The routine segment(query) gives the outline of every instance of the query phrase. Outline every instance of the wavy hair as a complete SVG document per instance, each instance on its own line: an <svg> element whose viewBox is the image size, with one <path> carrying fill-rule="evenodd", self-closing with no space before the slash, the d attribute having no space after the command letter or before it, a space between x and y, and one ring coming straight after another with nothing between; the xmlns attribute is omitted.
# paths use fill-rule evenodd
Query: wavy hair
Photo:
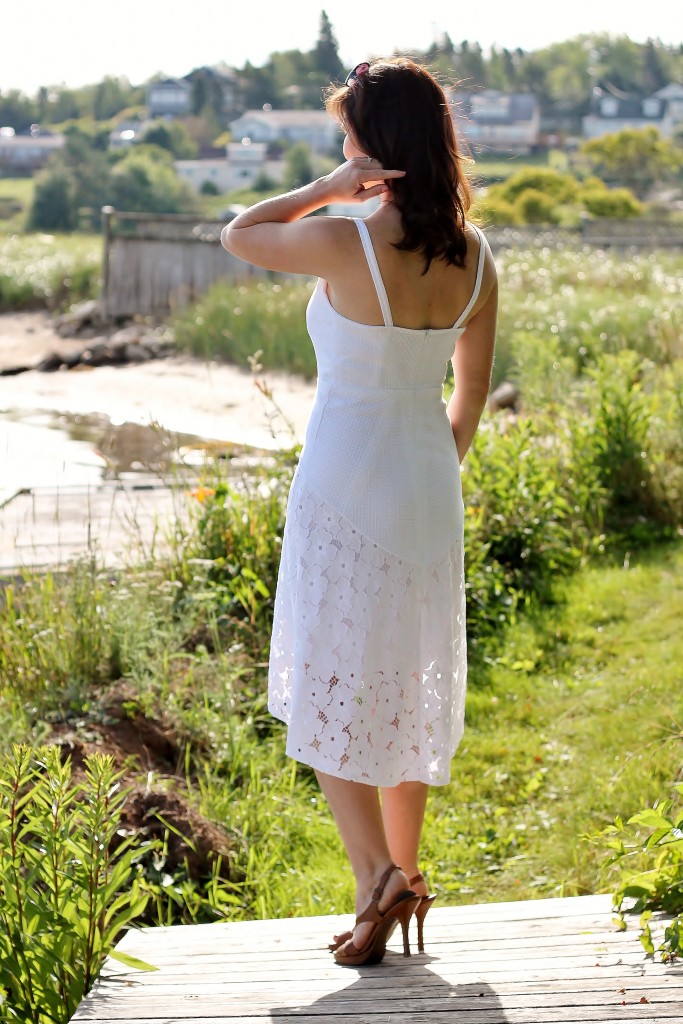
<svg viewBox="0 0 683 1024"><path fill-rule="evenodd" d="M435 258L460 267L464 265L467 249L465 230L466 213L471 204L471 190L462 166L463 158L458 149L450 106L443 89L428 70L405 56L372 61L368 69L345 85L331 88L326 100L326 108L367 154L380 161L383 167L407 171L405 177L391 181L393 197L402 217L403 239L393 244L398 250L421 252L425 260L424 274Z"/></svg>

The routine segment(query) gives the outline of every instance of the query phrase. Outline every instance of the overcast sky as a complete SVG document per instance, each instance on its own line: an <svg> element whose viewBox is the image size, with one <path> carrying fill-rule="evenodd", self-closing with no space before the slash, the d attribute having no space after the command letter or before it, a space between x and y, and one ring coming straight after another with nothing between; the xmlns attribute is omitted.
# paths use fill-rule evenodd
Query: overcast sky
<svg viewBox="0 0 683 1024"><path fill-rule="evenodd" d="M672 0L633 4L617 0L573 0L555 5L542 0L483 0L479 3L457 4L450 0L400 0L391 4L353 0L153 0L121 0L107 5L89 0L0 0L0 91L17 88L32 95L40 85L96 83L106 75L125 76L137 85L158 72L178 77L198 66L224 61L233 66L242 66L246 60L261 65L274 50L311 48L317 36L320 12L323 6L332 21L343 62L351 67L369 55L390 54L395 49L425 48L445 30L456 43L466 38L487 47L494 45L531 50L587 32L624 34L639 42L653 37L677 46L681 41L680 5Z"/></svg>

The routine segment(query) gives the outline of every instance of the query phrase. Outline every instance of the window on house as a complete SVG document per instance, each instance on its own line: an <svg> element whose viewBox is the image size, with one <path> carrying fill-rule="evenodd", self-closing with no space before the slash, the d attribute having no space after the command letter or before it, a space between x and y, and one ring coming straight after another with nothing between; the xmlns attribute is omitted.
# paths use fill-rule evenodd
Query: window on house
<svg viewBox="0 0 683 1024"><path fill-rule="evenodd" d="M651 98L643 100L643 112L646 117L657 117L659 113L659 103L657 99Z"/></svg>
<svg viewBox="0 0 683 1024"><path fill-rule="evenodd" d="M609 117L616 116L618 109L618 100L614 97L603 97L600 102L600 111L603 116Z"/></svg>

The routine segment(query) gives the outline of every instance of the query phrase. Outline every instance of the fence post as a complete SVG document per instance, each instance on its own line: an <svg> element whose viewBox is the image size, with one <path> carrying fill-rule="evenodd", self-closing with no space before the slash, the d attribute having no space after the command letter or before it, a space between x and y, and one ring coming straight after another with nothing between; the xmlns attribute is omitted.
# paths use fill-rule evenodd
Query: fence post
<svg viewBox="0 0 683 1024"><path fill-rule="evenodd" d="M100 299L100 303L102 318L106 320L109 314L109 294L110 272L111 228L111 220L116 210L111 206L104 206L101 211L102 215L103 249L102 280L102 286Z"/></svg>

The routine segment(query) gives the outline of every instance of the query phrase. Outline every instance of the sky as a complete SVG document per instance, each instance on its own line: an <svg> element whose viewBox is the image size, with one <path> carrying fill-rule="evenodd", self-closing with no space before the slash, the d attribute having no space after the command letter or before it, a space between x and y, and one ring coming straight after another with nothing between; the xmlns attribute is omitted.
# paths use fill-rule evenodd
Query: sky
<svg viewBox="0 0 683 1024"><path fill-rule="evenodd" d="M66 84L71 87L99 81L106 75L127 77L134 85L144 82L157 72L178 77L199 66L225 61L228 65L242 67L247 60L260 66L274 50L311 49L317 37L321 9L325 9L332 23L343 62L352 67L368 56L388 54L395 49L425 49L445 30L456 43L464 39L482 44L532 50L588 32L606 32L644 42L649 36L677 46L682 42L680 8L674 0L629 4L621 0L566 0L558 5L539 0L487 0L461 5L449 0L395 0L393 4L354 0L157 0L118 0L110 5L86 0L0 0L0 93L16 88L32 96L40 85Z"/></svg>

